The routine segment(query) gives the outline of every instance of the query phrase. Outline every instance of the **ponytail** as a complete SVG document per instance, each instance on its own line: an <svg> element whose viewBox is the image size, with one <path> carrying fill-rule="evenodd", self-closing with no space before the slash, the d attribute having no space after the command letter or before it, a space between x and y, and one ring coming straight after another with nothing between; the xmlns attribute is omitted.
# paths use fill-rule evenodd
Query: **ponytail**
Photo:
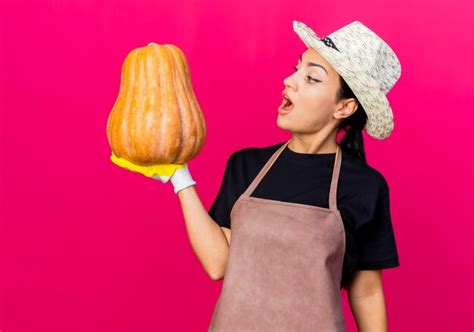
<svg viewBox="0 0 474 332"><path fill-rule="evenodd" d="M345 133L342 140L339 144L342 149L351 154L365 163L367 163L365 152L362 132L367 121L367 115L365 111L355 95L344 79L339 74L340 80L340 88L337 94L337 102L343 99L350 98L356 98L358 106L355 112L350 116L342 120L339 129Z"/></svg>

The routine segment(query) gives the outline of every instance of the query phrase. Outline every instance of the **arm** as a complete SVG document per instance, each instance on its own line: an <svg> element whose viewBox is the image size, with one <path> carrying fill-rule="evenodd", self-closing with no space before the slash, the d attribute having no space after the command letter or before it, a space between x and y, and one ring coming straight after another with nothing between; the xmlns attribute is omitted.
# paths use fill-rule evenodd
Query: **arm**
<svg viewBox="0 0 474 332"><path fill-rule="evenodd" d="M348 288L348 297L350 305L352 311L359 331L364 332L387 331L387 322L381 270L358 270L355 273L351 283Z"/></svg>
<svg viewBox="0 0 474 332"><path fill-rule="evenodd" d="M226 267L229 251L230 235L230 229L219 226L210 216L204 207L193 185L181 190L177 193L183 211L187 233L192 247L200 262L210 277L214 280L218 280L222 278Z"/></svg>
<svg viewBox="0 0 474 332"><path fill-rule="evenodd" d="M230 229L220 227L218 223L214 221L204 208L199 198L195 189L195 183L186 164L163 164L148 166L137 165L123 158L117 157L113 152L110 158L113 163L123 168L146 176L160 181L164 183L170 182L173 184L174 192L178 195L181 205L186 225L187 232L193 249L205 270L212 279L217 280L222 278L226 267L230 241Z"/></svg>

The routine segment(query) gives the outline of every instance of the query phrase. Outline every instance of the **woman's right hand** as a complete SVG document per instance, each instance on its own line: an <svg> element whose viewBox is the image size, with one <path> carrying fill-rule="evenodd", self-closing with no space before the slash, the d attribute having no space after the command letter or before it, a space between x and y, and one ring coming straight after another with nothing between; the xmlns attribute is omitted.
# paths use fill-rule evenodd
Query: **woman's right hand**
<svg viewBox="0 0 474 332"><path fill-rule="evenodd" d="M184 164L162 164L147 166L143 166L135 164L123 158L118 157L112 152L110 159L115 164L118 166L133 172L137 172L143 175L165 183L166 183L170 180L174 187L174 192L177 194L181 190L196 183L192 178L186 163Z"/></svg>

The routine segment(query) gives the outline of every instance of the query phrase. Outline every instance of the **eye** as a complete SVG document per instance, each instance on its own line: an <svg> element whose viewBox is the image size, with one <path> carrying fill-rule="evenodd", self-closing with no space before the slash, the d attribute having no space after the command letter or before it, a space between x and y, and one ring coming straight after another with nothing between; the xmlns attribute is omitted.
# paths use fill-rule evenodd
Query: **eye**
<svg viewBox="0 0 474 332"><path fill-rule="evenodd" d="M305 76L307 77L309 81L320 82L322 81L315 79L310 76Z"/></svg>
<svg viewBox="0 0 474 332"><path fill-rule="evenodd" d="M308 79L308 81L321 82L320 80L315 79L310 76L306 76ZM295 66L291 67L295 70L293 71L297 71L299 69Z"/></svg>

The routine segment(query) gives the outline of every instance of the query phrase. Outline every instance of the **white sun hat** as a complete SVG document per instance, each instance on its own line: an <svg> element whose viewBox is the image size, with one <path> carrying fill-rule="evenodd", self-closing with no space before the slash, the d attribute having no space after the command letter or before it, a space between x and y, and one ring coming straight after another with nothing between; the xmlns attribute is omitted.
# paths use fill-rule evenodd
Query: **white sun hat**
<svg viewBox="0 0 474 332"><path fill-rule="evenodd" d="M376 34L360 22L356 21L346 25L323 38L318 37L314 31L302 22L294 20L293 25L294 30L307 47L315 49L325 58L348 84L367 113L367 122L364 128L369 135L380 140L386 139L391 133L394 126L393 113L386 96L401 75L401 65L396 55L389 45Z"/></svg>

